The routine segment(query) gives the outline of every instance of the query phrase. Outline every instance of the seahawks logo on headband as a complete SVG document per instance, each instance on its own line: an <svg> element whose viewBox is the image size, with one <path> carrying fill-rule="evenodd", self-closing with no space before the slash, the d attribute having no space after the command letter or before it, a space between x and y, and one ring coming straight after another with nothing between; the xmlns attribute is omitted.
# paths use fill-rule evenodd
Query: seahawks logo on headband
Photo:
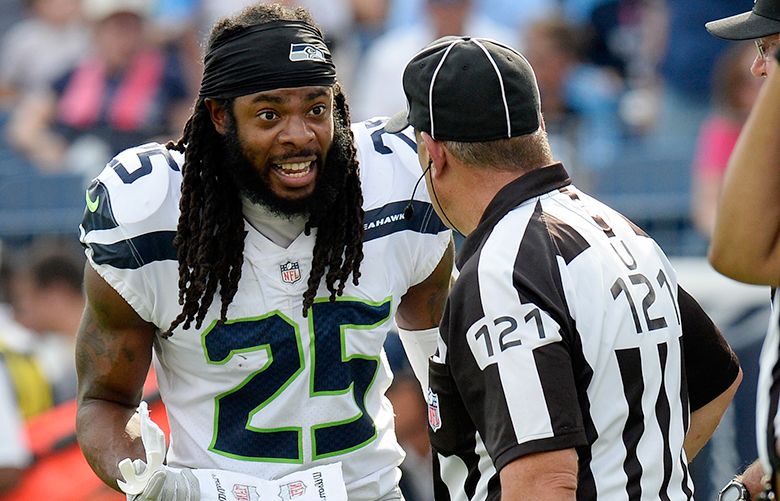
<svg viewBox="0 0 780 501"><path fill-rule="evenodd" d="M303 44L297 44L291 44L289 57L290 61L313 61L326 62L325 54L322 50L311 44L301 43Z"/></svg>

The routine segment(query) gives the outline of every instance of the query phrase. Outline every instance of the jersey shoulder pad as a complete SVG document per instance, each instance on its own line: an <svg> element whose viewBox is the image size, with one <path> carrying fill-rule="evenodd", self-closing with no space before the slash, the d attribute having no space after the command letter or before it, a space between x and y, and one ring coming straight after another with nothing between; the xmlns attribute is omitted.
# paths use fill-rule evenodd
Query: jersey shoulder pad
<svg viewBox="0 0 780 501"><path fill-rule="evenodd" d="M181 176L181 166L183 162L183 154L156 143L149 143L125 150L114 157L90 186L87 195L87 210L95 212L101 203L108 204L114 220L120 225L135 223L146 219L157 212L172 192L172 188L178 193Z"/></svg>
<svg viewBox="0 0 780 501"><path fill-rule="evenodd" d="M385 201L408 199L415 183L422 173L417 155L417 147L411 128L395 134L386 132L384 127L388 119L384 117L378 117L359 123L353 124L353 131L363 186L364 198L368 203L373 198Z"/></svg>

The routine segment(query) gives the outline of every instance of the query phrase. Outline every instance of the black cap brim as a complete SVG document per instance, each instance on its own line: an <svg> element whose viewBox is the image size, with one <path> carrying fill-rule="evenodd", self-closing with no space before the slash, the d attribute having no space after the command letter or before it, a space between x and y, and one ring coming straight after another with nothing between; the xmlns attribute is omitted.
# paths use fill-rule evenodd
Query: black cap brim
<svg viewBox="0 0 780 501"><path fill-rule="evenodd" d="M409 127L410 124L408 120L408 110L404 110L397 113L391 117L385 125L385 131L392 133L398 133Z"/></svg>
<svg viewBox="0 0 780 501"><path fill-rule="evenodd" d="M709 33L719 38L730 40L748 40L761 38L773 34L780 33L780 21L758 15L751 11L706 23L705 27Z"/></svg>

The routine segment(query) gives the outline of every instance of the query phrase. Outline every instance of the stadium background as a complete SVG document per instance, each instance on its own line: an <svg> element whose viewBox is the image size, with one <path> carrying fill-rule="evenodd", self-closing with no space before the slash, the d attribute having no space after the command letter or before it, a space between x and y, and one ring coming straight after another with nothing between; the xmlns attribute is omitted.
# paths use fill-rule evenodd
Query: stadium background
<svg viewBox="0 0 780 501"><path fill-rule="evenodd" d="M739 285L716 274L706 262L707 228L698 214L711 209L712 193L702 202L700 187L706 182L716 182L723 166L705 164L723 156L723 144L705 140L702 132L713 117L726 117L737 131L750 100L745 96L741 111L730 105L727 97L752 84L745 61L727 57L736 46L710 37L702 26L706 21L751 9L751 0L447 0L304 0L286 2L308 6L327 33L356 121L398 110L401 69L412 52L437 36L453 30L494 37L520 48L537 68L546 122L556 156L568 166L576 184L623 212L656 239L677 265L681 283L702 303L740 355L746 378L714 439L695 462L694 472L700 499L712 499L713 491L754 456L753 409L758 352L768 316L768 289ZM45 9L61 9L80 0L0 0L0 203L0 240L2 244L3 318L0 342L14 345L17 333L25 328L14 321L13 271L23 268L31 247L46 245L68 248L77 241L77 227L84 209L84 187L111 155L99 140L112 132L102 123L68 137L70 148L60 164L42 165L25 151L11 133L27 98L44 88L25 81L25 73L11 63L25 50L14 43L26 22L46 23ZM197 90L201 41L212 19L241 7L243 0L82 0L88 7L67 19L89 35L82 54L92 54L96 48L92 30L101 21L86 11L102 4L119 4L133 10L143 4L144 44L156 46L176 63L190 100ZM174 125L164 135L157 131L146 139L176 138L179 132ZM50 333L33 333L31 343L51 343ZM46 125L53 132L62 130L56 119ZM38 50L58 51L56 45L41 45Z"/></svg>

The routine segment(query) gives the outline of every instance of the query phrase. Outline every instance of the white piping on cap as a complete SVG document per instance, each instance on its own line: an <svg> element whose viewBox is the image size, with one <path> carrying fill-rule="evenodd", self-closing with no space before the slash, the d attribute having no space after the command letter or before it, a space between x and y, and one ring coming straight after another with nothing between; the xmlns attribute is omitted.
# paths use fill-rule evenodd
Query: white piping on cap
<svg viewBox="0 0 780 501"><path fill-rule="evenodd" d="M481 48L493 67L498 77L503 103L504 104L507 127L507 138L511 138L511 123L509 109L502 75L492 56L483 44L477 39L473 39L474 43Z"/></svg>
<svg viewBox="0 0 780 501"><path fill-rule="evenodd" d="M435 70L429 87L429 115L431 126L431 132L430 134L433 139L435 139L435 134L433 112L433 88L439 71L446 59L449 53L456 44L463 41L459 39L452 42L447 48L445 52Z"/></svg>

